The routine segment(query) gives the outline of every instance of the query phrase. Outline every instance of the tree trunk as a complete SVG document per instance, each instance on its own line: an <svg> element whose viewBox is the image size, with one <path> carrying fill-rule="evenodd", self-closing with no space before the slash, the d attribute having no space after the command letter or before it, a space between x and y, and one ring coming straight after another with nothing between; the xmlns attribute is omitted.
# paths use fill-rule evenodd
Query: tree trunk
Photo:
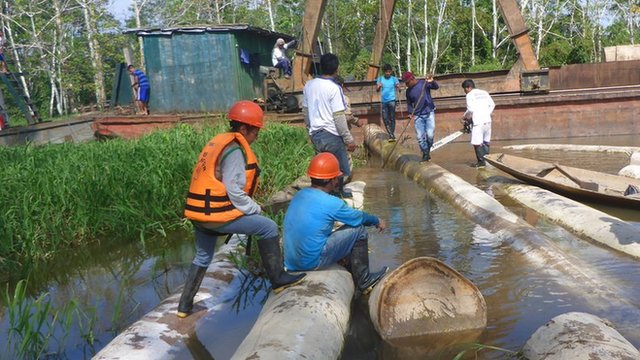
<svg viewBox="0 0 640 360"><path fill-rule="evenodd" d="M267 5L270 23L271 31L275 31L274 17L273 14L272 8L272 4L271 0L267 0Z"/></svg>
<svg viewBox="0 0 640 360"><path fill-rule="evenodd" d="M407 17L408 21L407 42L407 50L406 57L407 71L411 71L412 67L411 66L411 51L412 47L411 40L411 35L413 32L411 18L412 20L412 0L408 0L408 13Z"/></svg>
<svg viewBox="0 0 640 360"><path fill-rule="evenodd" d="M475 33L476 15L476 11L475 0L471 0L471 66L475 66Z"/></svg>
<svg viewBox="0 0 640 360"><path fill-rule="evenodd" d="M132 3L134 11L136 26L139 29L141 29L143 25L142 26L141 16L142 10L147 0L134 0ZM140 67L144 68L145 63L144 52L144 45L142 37L138 37L139 48L140 58Z"/></svg>
<svg viewBox="0 0 640 360"><path fill-rule="evenodd" d="M86 1L77 0L78 4L82 7L86 27L92 66L94 70L94 81L96 100L99 109L103 109L106 99L106 94L104 84L104 78L101 51L100 46L96 38L95 21L95 11L91 1L84 2Z"/></svg>

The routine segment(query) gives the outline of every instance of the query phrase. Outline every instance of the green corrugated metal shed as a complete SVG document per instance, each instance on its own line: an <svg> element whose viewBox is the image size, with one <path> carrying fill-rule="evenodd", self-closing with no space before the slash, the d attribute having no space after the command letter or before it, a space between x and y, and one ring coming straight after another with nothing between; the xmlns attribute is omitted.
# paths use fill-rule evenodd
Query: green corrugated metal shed
<svg viewBox="0 0 640 360"><path fill-rule="evenodd" d="M127 31L143 38L145 61L145 72L150 82L151 88L150 109L154 112L224 112L236 101L244 99L252 100L263 95L262 77L259 71L259 65L271 66L271 52L277 38L281 37L288 41L290 36L242 24L229 25L201 26L161 29L139 29ZM248 65L241 61L241 52L250 60Z"/></svg>

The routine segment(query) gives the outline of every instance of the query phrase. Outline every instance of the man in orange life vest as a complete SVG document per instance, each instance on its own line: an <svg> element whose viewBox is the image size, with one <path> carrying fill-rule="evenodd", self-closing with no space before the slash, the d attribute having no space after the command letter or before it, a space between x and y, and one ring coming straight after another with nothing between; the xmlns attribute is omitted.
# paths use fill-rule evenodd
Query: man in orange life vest
<svg viewBox="0 0 640 360"><path fill-rule="evenodd" d="M188 274L178 309L178 317L187 317L192 311L194 298L199 288L207 268L212 260L215 248L217 237L224 234L242 234L259 236L258 245L263 264L273 289L276 293L301 281L306 274L291 274L284 270L277 225L273 220L261 215L261 208L252 198L258 183L259 169L256 156L249 145L257 138L259 130L263 127L263 110L256 104L249 101L239 101L232 106L228 114L231 131L217 135L209 141L202 151L193 172L185 209L185 217L191 220L194 225L196 244L196 254Z"/></svg>

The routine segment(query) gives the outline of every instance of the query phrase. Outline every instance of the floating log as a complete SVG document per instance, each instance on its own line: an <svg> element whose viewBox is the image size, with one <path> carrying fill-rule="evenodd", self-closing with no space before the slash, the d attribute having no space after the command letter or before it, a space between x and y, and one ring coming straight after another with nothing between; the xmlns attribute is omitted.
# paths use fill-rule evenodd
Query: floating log
<svg viewBox="0 0 640 360"><path fill-rule="evenodd" d="M640 228L613 216L554 193L534 186L514 184L503 186L505 192L509 197L541 214L581 237L607 246L618 251L640 258L640 244L637 239Z"/></svg>
<svg viewBox="0 0 640 360"><path fill-rule="evenodd" d="M523 349L523 357L532 360L594 359L623 360L640 359L640 352L615 329L610 322L591 314L579 312L571 312L554 317L547 323L536 330L526 343Z"/></svg>
<svg viewBox="0 0 640 360"><path fill-rule="evenodd" d="M350 318L350 305L355 290L351 274L338 264L325 270L308 272L304 281L299 285L287 289L279 294L271 293L254 326L231 358L233 360L255 359L268 360L294 359L333 360L338 358L342 349Z"/></svg>

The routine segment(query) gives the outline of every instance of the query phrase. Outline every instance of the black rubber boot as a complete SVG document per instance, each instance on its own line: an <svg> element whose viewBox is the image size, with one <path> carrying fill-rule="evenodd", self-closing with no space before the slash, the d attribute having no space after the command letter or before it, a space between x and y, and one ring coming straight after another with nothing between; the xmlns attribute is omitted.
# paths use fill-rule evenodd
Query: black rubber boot
<svg viewBox="0 0 640 360"><path fill-rule="evenodd" d="M273 290L276 294L289 287L298 284L306 275L306 273L292 274L284 270L283 259L280 246L279 239L276 237L269 239L262 239L258 241L259 250L263 265L271 284Z"/></svg>
<svg viewBox="0 0 640 360"><path fill-rule="evenodd" d="M355 243L351 253L350 261L351 263L351 274L357 289L364 295L368 294L372 289L382 278L389 268L384 266L381 270L370 274L369 268L368 245L367 239L363 240L359 240Z"/></svg>
<svg viewBox="0 0 640 360"><path fill-rule="evenodd" d="M474 148L475 152L478 162L471 167L474 167L479 168L487 166L484 157L485 153L485 149L484 145L474 145Z"/></svg>
<svg viewBox="0 0 640 360"><path fill-rule="evenodd" d="M338 184L336 188L331 194L337 197L344 198L353 198L353 195L351 191L345 189L344 186L344 177L340 177L338 181Z"/></svg>
<svg viewBox="0 0 640 360"><path fill-rule="evenodd" d="M194 264L191 264L181 297L179 303L177 315L178 317L183 318L187 317L192 311L194 298L200 287L202 281L208 267L201 267Z"/></svg>
<svg viewBox="0 0 640 360"><path fill-rule="evenodd" d="M482 144L484 145L484 155L486 155L490 154L490 143L486 143Z"/></svg>

